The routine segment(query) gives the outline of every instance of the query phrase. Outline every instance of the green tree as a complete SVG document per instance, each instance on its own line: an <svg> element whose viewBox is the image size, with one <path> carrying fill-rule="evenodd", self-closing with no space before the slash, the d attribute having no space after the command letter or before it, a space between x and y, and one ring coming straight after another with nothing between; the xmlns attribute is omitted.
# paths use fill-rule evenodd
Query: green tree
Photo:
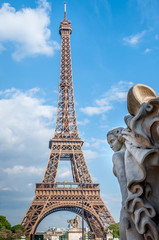
<svg viewBox="0 0 159 240"><path fill-rule="evenodd" d="M0 216L0 231L5 230L6 229L11 230L11 225L8 220L7 220L5 216Z"/></svg>
<svg viewBox="0 0 159 240"><path fill-rule="evenodd" d="M0 216L0 240L4 240L17 239L24 235L25 230L23 226L19 224L12 227L11 226L11 225L8 220L4 216Z"/></svg>
<svg viewBox="0 0 159 240"><path fill-rule="evenodd" d="M24 233L22 230L15 230L15 232L12 232L12 238L14 239L18 239L25 234Z"/></svg>
<svg viewBox="0 0 159 240"><path fill-rule="evenodd" d="M109 227L110 230L113 230L113 237L116 238L120 238L119 225L119 223L114 223L116 224L111 224ZM107 234L107 231L106 232Z"/></svg>
<svg viewBox="0 0 159 240"><path fill-rule="evenodd" d="M61 236L60 235L60 240L67 239L68 239L68 234L67 233L65 234Z"/></svg>
<svg viewBox="0 0 159 240"><path fill-rule="evenodd" d="M24 235L25 230L24 226L23 226L19 224L18 225L14 225L11 230L12 230L12 237L13 239L17 239Z"/></svg>
<svg viewBox="0 0 159 240"><path fill-rule="evenodd" d="M12 231L8 229L3 229L5 230L0 231L0 240L5 240L3 239L8 240L12 238Z"/></svg>
<svg viewBox="0 0 159 240"><path fill-rule="evenodd" d="M87 239L91 240L92 238L92 234L90 230L86 235L85 233L85 240L87 235Z"/></svg>
<svg viewBox="0 0 159 240"><path fill-rule="evenodd" d="M17 225L14 225L11 229L14 234L17 230L18 230L23 232L24 234L25 230L24 226L23 226L20 224Z"/></svg>

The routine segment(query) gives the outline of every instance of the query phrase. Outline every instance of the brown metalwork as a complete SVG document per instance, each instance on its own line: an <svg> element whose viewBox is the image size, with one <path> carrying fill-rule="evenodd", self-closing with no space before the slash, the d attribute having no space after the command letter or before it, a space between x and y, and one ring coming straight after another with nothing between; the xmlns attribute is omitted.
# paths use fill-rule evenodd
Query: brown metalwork
<svg viewBox="0 0 159 240"><path fill-rule="evenodd" d="M58 98L57 117L54 138L51 139L49 143L50 150L50 155L44 176L41 183L36 183L35 195L34 199L30 206L21 223L22 223L26 230L26 234L30 235L34 234L38 225L45 217L54 212L65 210L74 212L82 217L82 192L83 194L83 199L84 217L88 224L91 230L95 234L96 238L103 237L104 235L104 231L109 224L115 223L115 222L109 211L100 197L100 191L99 184L94 184L88 169L82 150L83 141L79 137L77 126L74 102L72 76L70 41L70 35L72 30L71 23L66 18L66 12L65 10L64 19L61 23L59 31L61 38L61 59L60 70L59 89ZM56 182L57 171L60 160L67 160L71 161L73 179L73 183L66 183L64 182L60 183Z"/></svg>

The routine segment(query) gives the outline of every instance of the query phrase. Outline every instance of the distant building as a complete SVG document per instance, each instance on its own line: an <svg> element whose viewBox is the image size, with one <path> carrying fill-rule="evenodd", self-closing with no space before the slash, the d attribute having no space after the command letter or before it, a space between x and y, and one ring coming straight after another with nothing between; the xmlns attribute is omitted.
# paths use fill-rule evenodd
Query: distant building
<svg viewBox="0 0 159 240"><path fill-rule="evenodd" d="M61 235L62 236L64 236L62 235L67 234L68 229L66 228L49 228L48 231L47 230L44 234L44 240L59 240Z"/></svg>

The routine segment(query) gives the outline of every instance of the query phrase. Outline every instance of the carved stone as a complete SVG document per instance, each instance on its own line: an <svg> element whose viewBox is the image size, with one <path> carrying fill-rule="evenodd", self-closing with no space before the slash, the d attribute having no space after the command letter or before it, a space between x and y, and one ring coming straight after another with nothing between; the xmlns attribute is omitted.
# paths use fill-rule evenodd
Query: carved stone
<svg viewBox="0 0 159 240"><path fill-rule="evenodd" d="M71 219L66 221L70 224L70 227L75 228L79 228L80 226L79 227L80 219L80 218L77 214L75 218L76 219Z"/></svg>
<svg viewBox="0 0 159 240"><path fill-rule="evenodd" d="M82 240L82 228L70 228L68 231L68 240Z"/></svg>
<svg viewBox="0 0 159 240"><path fill-rule="evenodd" d="M108 240L112 240L113 238L113 230L110 230L109 227L106 235L106 239Z"/></svg>
<svg viewBox="0 0 159 240"><path fill-rule="evenodd" d="M120 219L120 228L121 240L132 240L136 239L155 240L159 240L159 160L159 97L154 91L154 90L147 86L142 84L138 84L129 89L127 100L128 110L130 114L125 116L125 122L127 126L125 129L117 128L110 130L107 135L108 142L115 153L113 155L113 171L119 182L122 196L122 205Z"/></svg>
<svg viewBox="0 0 159 240"><path fill-rule="evenodd" d="M80 218L77 214L75 218L76 219L71 219L66 221L70 224L70 229L68 231L68 240L81 240L82 238L82 228L80 228Z"/></svg>

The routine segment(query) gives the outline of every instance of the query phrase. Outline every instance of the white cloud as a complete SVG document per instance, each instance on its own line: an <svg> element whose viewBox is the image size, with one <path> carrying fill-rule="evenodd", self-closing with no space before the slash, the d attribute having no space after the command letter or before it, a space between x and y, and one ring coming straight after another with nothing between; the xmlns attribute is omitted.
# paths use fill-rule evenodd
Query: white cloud
<svg viewBox="0 0 159 240"><path fill-rule="evenodd" d="M158 0L145 0L147 1L140 0L136 0L137 4L137 10L139 11L141 18L141 20L140 20L143 25L144 22L144 24L146 23L149 28L151 25L151 29L155 29L156 28L158 29L159 16L158 14L159 8L159 4Z"/></svg>
<svg viewBox="0 0 159 240"><path fill-rule="evenodd" d="M84 143L84 147L87 148L100 149L101 150L103 146L103 144L105 149L106 139L102 139L92 138L91 139L87 139L87 142Z"/></svg>
<svg viewBox="0 0 159 240"><path fill-rule="evenodd" d="M0 189L0 190L5 191L10 191L11 189L7 187L3 187L1 188Z"/></svg>
<svg viewBox="0 0 159 240"><path fill-rule="evenodd" d="M62 167L59 169L58 167L57 178L59 178L65 180L70 180L71 179L72 181L72 172L70 168L68 167Z"/></svg>
<svg viewBox="0 0 159 240"><path fill-rule="evenodd" d="M40 90L36 88L24 92L20 90L16 89L8 89L3 92L1 90L0 95L1 99L0 100L0 152L1 166L9 161L12 162L15 160L18 165L21 165L21 161L31 165L32 161L39 161L45 157L47 157L48 151L48 147L47 149L49 139L53 134L52 125L53 121L56 115L56 107L50 106L45 104L44 100L36 96L38 93L40 96Z"/></svg>
<svg viewBox="0 0 159 240"><path fill-rule="evenodd" d="M110 90L109 90L106 92L105 93L101 99L97 100L96 99L96 103L100 106L102 106L108 104L113 101L122 102L126 101L127 94L128 90L133 84L134 83L130 82L121 81L115 85L111 86Z"/></svg>
<svg viewBox="0 0 159 240"><path fill-rule="evenodd" d="M95 115L96 115L106 112L112 108L111 106L104 106L98 107L100 106L96 107L89 107L81 108L80 110L86 114L90 116Z"/></svg>
<svg viewBox="0 0 159 240"><path fill-rule="evenodd" d="M0 42L0 53L5 50L5 48Z"/></svg>
<svg viewBox="0 0 159 240"><path fill-rule="evenodd" d="M98 180L99 181L97 177L93 176L92 177L93 182L97 182L98 184Z"/></svg>
<svg viewBox="0 0 159 240"><path fill-rule="evenodd" d="M30 196L32 197L19 197L16 199L14 200L18 201L22 201L31 203L31 201L32 201L34 196Z"/></svg>
<svg viewBox="0 0 159 240"><path fill-rule="evenodd" d="M112 203L113 202L117 203L121 203L121 194L105 194L103 192L101 195L104 202L105 200L106 205Z"/></svg>
<svg viewBox="0 0 159 240"><path fill-rule="evenodd" d="M136 46L146 33L145 29L144 31L140 32L142 33L137 33L137 34L126 37L123 38L124 43L129 45L132 46Z"/></svg>
<svg viewBox="0 0 159 240"><path fill-rule="evenodd" d="M94 159L98 157L100 155L96 152L91 150L83 150L86 161L88 159Z"/></svg>
<svg viewBox="0 0 159 240"><path fill-rule="evenodd" d="M150 48L146 48L144 52L145 54L150 52L152 50Z"/></svg>
<svg viewBox="0 0 159 240"><path fill-rule="evenodd" d="M159 34L156 34L155 36L155 40L158 40L159 38Z"/></svg>
<svg viewBox="0 0 159 240"><path fill-rule="evenodd" d="M4 3L0 9L0 22L6 24L0 24L0 51L5 50L5 43L12 42L15 48L15 49L12 55L15 60L20 60L28 56L34 56L38 54L43 54L48 56L52 56L55 50L59 48L59 44L55 41L50 40L51 33L48 27L50 23L50 7L49 3L45 0L40 0L42 1L38 1L38 5L36 9L28 8L24 8L17 11L8 3Z"/></svg>
<svg viewBox="0 0 159 240"><path fill-rule="evenodd" d="M29 188L30 187L34 185L32 183L28 183Z"/></svg>
<svg viewBox="0 0 159 240"><path fill-rule="evenodd" d="M84 121L77 121L78 126L79 125L83 125L83 126L88 124L89 122L89 120L87 119L82 120Z"/></svg>
<svg viewBox="0 0 159 240"><path fill-rule="evenodd" d="M118 223L119 219L119 211L117 210L121 209L121 194L105 194L101 193L102 200L103 200L105 204L108 208L110 211L112 215Z"/></svg>
<svg viewBox="0 0 159 240"><path fill-rule="evenodd" d="M85 142L84 145L85 147L89 147L90 145L90 143L89 142Z"/></svg>
<svg viewBox="0 0 159 240"><path fill-rule="evenodd" d="M132 85L133 84L132 82L128 82L120 81L116 86L112 86L101 98L96 100L95 102L96 106L89 106L84 108L80 108L81 111L90 116L102 114L108 111L113 108L113 102L121 102L126 101L127 94L128 90Z"/></svg>
<svg viewBox="0 0 159 240"><path fill-rule="evenodd" d="M28 92L13 88L0 91L0 163L0 188L3 192L11 190L13 194L12 196L19 192L23 192L24 196L27 187L29 196L33 194L34 185L32 188L30 183L41 182L47 163L50 151L48 147L49 139L53 137L54 131L52 127L55 121L57 108L46 104L42 96L44 96L44 92L38 88L29 89Z"/></svg>
<svg viewBox="0 0 159 240"><path fill-rule="evenodd" d="M105 138L104 140L102 139L91 138L90 142L91 140L91 145L92 147L97 149L101 148L102 144L103 146L103 143L105 148L106 140Z"/></svg>
<svg viewBox="0 0 159 240"><path fill-rule="evenodd" d="M23 174L28 175L32 175L32 174L36 175L40 175L40 176L44 173L44 169L43 168L39 168L32 166L26 167L18 165L16 165L12 168L9 168L3 169L3 173L4 172L10 175L22 174L23 176Z"/></svg>

